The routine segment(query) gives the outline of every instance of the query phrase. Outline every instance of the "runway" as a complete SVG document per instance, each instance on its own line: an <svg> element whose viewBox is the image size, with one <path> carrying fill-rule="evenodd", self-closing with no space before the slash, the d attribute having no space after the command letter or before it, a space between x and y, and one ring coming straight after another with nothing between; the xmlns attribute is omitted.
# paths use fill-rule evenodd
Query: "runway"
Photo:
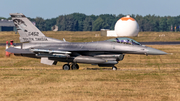
<svg viewBox="0 0 180 101"><path fill-rule="evenodd" d="M177 42L139 42L140 44L145 45L180 45L180 41L175 41Z"/></svg>
<svg viewBox="0 0 180 101"><path fill-rule="evenodd" d="M145 45L180 45L180 41L176 41L172 42L139 42L140 44ZM5 43L0 43L0 46L5 46L7 44ZM21 43L15 43L15 45L21 45ZM10 44L9 43L9 45L10 45Z"/></svg>
<svg viewBox="0 0 180 101"><path fill-rule="evenodd" d="M23 43L14 43L15 46L21 45ZM7 44L5 43L0 43L0 46L5 46ZM10 45L9 43L8 45Z"/></svg>

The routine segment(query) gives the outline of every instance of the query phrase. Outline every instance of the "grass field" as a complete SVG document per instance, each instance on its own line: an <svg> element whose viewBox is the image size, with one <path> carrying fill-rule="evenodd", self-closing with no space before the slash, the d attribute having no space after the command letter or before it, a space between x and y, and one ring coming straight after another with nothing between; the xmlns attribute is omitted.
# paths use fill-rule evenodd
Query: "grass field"
<svg viewBox="0 0 180 101"><path fill-rule="evenodd" d="M64 38L67 40L65 41L76 42L85 42L100 41L109 39L115 37L109 37L101 36L101 32L99 31L89 32L91 31L79 32L61 31L56 32L48 31L47 32L43 32L46 36L62 40ZM142 42L146 42L153 41L151 42L162 41L180 41L180 32L140 32L138 37L129 37L131 38L136 40L137 41ZM15 43L19 43L19 34L15 34L15 32L0 32L0 43L5 43L7 41L14 40Z"/></svg>
<svg viewBox="0 0 180 101"><path fill-rule="evenodd" d="M119 62L120 63L115 66L119 67L117 71L112 71L111 68L99 68L98 66L94 66L86 64L80 64L80 70L74 70L66 71L62 70L62 66L64 63L60 62L55 66L48 66L40 63L40 60L23 57L17 57L12 55L11 57L5 57L5 47L0 45L0 101L43 101L51 100L52 101L70 101L78 100L89 101L101 101L108 100L114 101L125 100L123 101L132 100L142 101L146 100L179 101L180 99L180 45L151 45L150 47L156 48L171 54L166 55L158 56L132 55L126 54L124 60ZM97 41L109 39L105 37L101 37L96 34L100 34L100 32L44 32L47 36L52 37L59 39L65 38L68 41L74 42ZM164 32L147 32L141 33L139 37L133 37L133 39L143 42L150 41L180 41L180 33ZM4 33L6 32L0 32L0 43L14 39L15 42L19 42L18 37L20 35L16 35L12 32ZM160 37L158 36L164 34L164 35ZM13 37L9 37L10 34Z"/></svg>
<svg viewBox="0 0 180 101"><path fill-rule="evenodd" d="M151 70L149 71L145 70L131 71L133 70L127 71L117 71L95 70L78 70L74 71L52 70L1 70L0 77L1 82L0 83L0 96L1 101L60 101L72 101L76 100L89 101L104 101L134 100L142 101L149 100L157 100L168 101L166 100L175 101L180 101L179 93L180 95L180 70L169 70L155 71Z"/></svg>

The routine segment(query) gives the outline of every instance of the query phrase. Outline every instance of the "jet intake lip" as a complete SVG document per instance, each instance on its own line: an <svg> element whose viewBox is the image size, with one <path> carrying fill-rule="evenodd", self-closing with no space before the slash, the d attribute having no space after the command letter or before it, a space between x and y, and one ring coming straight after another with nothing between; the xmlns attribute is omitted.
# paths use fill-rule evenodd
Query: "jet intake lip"
<svg viewBox="0 0 180 101"><path fill-rule="evenodd" d="M148 47L147 48L147 54L145 55L166 55L167 53L163 51L156 49Z"/></svg>

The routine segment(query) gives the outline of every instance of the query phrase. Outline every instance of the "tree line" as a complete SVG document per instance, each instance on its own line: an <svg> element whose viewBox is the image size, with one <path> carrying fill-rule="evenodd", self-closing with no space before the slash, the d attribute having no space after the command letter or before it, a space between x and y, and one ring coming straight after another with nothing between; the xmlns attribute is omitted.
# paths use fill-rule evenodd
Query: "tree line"
<svg viewBox="0 0 180 101"><path fill-rule="evenodd" d="M55 18L47 19L43 19L42 17L30 18L29 19L33 22L35 22L37 27L42 31L51 31L52 26L57 25L59 31L99 31L102 29L107 29L114 30L114 26L117 21L121 18L127 16L122 14L116 15L110 14L92 15L87 15L80 13L73 13L71 14L65 15L61 15ZM144 16L140 15L136 15L132 14L133 15L129 15L136 20L139 25L139 31L180 31L180 15L178 16L164 16L148 15ZM5 19L7 18L0 17L0 19ZM8 18L6 19L10 19L12 18Z"/></svg>

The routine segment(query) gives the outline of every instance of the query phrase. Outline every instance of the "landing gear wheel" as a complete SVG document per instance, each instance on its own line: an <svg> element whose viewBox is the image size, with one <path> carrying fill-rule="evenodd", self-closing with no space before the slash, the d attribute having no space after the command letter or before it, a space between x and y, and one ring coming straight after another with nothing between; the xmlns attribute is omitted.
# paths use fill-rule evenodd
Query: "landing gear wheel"
<svg viewBox="0 0 180 101"><path fill-rule="evenodd" d="M112 70L117 70L117 68L118 67L114 66L113 65Z"/></svg>
<svg viewBox="0 0 180 101"><path fill-rule="evenodd" d="M74 70L79 69L79 65L77 64L72 64L71 69Z"/></svg>
<svg viewBox="0 0 180 101"><path fill-rule="evenodd" d="M70 70L70 65L68 64L64 64L63 66L63 70Z"/></svg>

